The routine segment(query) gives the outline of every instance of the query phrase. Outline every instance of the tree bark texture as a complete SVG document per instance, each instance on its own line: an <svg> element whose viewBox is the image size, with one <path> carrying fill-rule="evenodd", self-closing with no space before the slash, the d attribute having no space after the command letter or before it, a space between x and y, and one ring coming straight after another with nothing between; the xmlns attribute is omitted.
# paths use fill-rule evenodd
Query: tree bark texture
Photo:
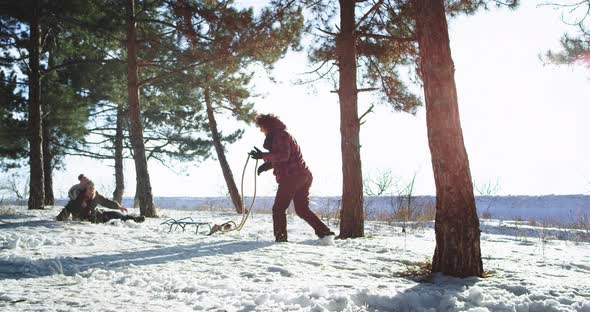
<svg viewBox="0 0 590 312"><path fill-rule="evenodd" d="M43 137L42 142L44 178L45 204L51 206L55 204L55 200L53 190L53 181L52 177L53 169L53 154L51 150L51 143L52 127L50 120L51 108L50 106L52 105L50 100L41 96L42 107L42 111L45 116L42 121L42 135ZM50 44L48 51L48 67L51 68L55 66L55 44ZM45 80L57 78L57 73L51 73L52 77L45 76ZM45 88L43 84L41 84L41 89Z"/></svg>
<svg viewBox="0 0 590 312"><path fill-rule="evenodd" d="M339 69L339 88L338 92L340 105L341 141L343 184L340 234L340 238L364 237L364 219L362 173L361 166L359 137L360 125L358 117L357 98L357 66L355 36L354 32L355 18L355 0L340 0L340 7L341 31L337 39L337 53Z"/></svg>
<svg viewBox="0 0 590 312"><path fill-rule="evenodd" d="M212 137L215 149L229 193L231 199L237 212L238 213L242 213L244 208L241 196L234 180L233 174L226 158L224 148L221 142L220 134L219 134L211 100L210 91L208 87L205 87L205 100L208 118L208 122Z"/></svg>
<svg viewBox="0 0 590 312"><path fill-rule="evenodd" d="M39 4L36 0L31 8L30 31L29 62L30 71L29 74L29 122L28 126L30 147L29 152L30 179L29 183L30 191L28 205L28 209L44 209L45 198L42 141L42 111L40 95L40 58L41 46L40 23L40 15Z"/></svg>
<svg viewBox="0 0 590 312"><path fill-rule="evenodd" d="M53 190L53 181L52 177L53 167L53 155L51 151L50 145L51 139L50 140L51 132L50 125L47 119L42 121L42 129L43 139L42 143L43 149L43 163L44 177L45 205L53 206L55 204L55 200Z"/></svg>
<svg viewBox="0 0 590 312"><path fill-rule="evenodd" d="M136 182L136 187L133 204L133 208L139 208L140 204L139 203L139 195L141 192L141 184L137 183Z"/></svg>
<svg viewBox="0 0 590 312"><path fill-rule="evenodd" d="M436 217L435 224L436 246L433 258L432 270L456 277L482 276L483 270L480 247L480 232L468 159L463 139L459 116L457 95L454 77L454 66L450 50L448 30L443 0L414 0L419 47L420 68L424 83L428 137L436 188Z"/></svg>
<svg viewBox="0 0 590 312"><path fill-rule="evenodd" d="M157 217L157 213L153 202L153 198L150 180L145 153L145 147L143 139L143 130L141 120L140 102L138 76L137 55L137 46L136 23L134 7L134 0L127 0L126 13L127 11L127 32L128 64L128 93L129 123L130 139L134 154L134 158L136 173L136 179L140 192L139 196L140 214L146 217Z"/></svg>
<svg viewBox="0 0 590 312"><path fill-rule="evenodd" d="M124 184L123 161L123 126L125 115L124 109L122 104L118 104L117 111L116 131L115 136L114 144L115 170L115 189L113 193L113 200L122 205L122 201L124 192Z"/></svg>

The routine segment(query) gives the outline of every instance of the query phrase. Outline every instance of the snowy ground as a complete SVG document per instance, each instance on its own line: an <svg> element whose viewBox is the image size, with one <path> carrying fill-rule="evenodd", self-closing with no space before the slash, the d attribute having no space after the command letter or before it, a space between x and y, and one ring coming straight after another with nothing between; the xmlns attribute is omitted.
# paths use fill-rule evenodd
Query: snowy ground
<svg viewBox="0 0 590 312"><path fill-rule="evenodd" d="M149 219L143 224L117 222L99 225L79 222L57 222L52 220L61 207L43 211L30 211L23 207L0 207L0 311L181 311L198 310L221 311L590 311L590 245L587 233L574 234L548 228L535 228L504 221L489 221L482 225L482 250L485 269L493 275L484 279L477 278L457 279L438 275L418 282L419 278L402 277L403 273L431 258L435 246L432 224L410 229L405 237L400 227L376 222L366 222L365 238L321 243L313 235L311 229L297 217L289 217L289 243L273 243L271 216L258 214L249 219L243 231L206 236L207 229L202 227L201 234L194 234L194 227L168 233L168 227L159 224L167 218L192 217L196 220L217 223L240 219L237 215L225 212L161 210L162 219ZM330 225L337 232L338 226Z"/></svg>

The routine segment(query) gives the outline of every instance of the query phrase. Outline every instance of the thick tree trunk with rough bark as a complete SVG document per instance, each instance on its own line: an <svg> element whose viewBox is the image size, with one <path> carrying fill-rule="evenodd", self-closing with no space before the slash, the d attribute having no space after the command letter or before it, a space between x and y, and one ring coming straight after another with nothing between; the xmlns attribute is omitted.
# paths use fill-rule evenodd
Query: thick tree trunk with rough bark
<svg viewBox="0 0 590 312"><path fill-rule="evenodd" d="M428 137L436 188L436 218L435 222L436 246L433 258L432 270L456 277L482 276L483 270L480 248L480 232L467 154L465 149L459 116L457 95L454 77L454 67L449 44L448 29L443 0L414 0L419 45L420 68L424 83Z"/></svg>
<svg viewBox="0 0 590 312"><path fill-rule="evenodd" d="M122 202L124 191L124 184L123 161L123 124L125 116L124 108L122 104L118 104L117 111L116 131L115 135L114 146L115 154L114 152L115 162L115 189L113 193L113 200L121 204Z"/></svg>
<svg viewBox="0 0 590 312"><path fill-rule="evenodd" d="M341 238L364 237L364 219L362 178L359 136L360 127L357 104L357 69L354 27L355 23L355 0L340 0L341 31L337 40L337 53L339 69L339 88L338 92L340 105L341 127L341 141L343 184L340 234Z"/></svg>
<svg viewBox="0 0 590 312"><path fill-rule="evenodd" d="M140 204L139 203L139 195L141 192L141 185L138 183L136 183L136 187L133 204L133 208L139 208Z"/></svg>
<svg viewBox="0 0 590 312"><path fill-rule="evenodd" d="M41 48L40 17L39 4L35 1L34 4L30 9L32 12L29 24L30 28L29 65L30 69L29 75L29 122L28 126L30 150L29 149L30 183L30 191L28 205L28 209L44 209L45 198L42 141L42 110L40 96L40 56Z"/></svg>
<svg viewBox="0 0 590 312"><path fill-rule="evenodd" d="M53 190L53 181L52 177L53 167L53 156L51 152L50 145L51 140L50 139L51 131L50 126L46 118L42 123L43 144L43 159L44 179L45 201L45 205L53 206L55 204L55 200Z"/></svg>
<svg viewBox="0 0 590 312"><path fill-rule="evenodd" d="M235 183L231 169L225 156L225 152L220 137L211 101L210 92L209 88L205 87L205 100L208 118L208 122L212 135L213 142L216 152L229 193L237 213L242 213L244 209L242 199Z"/></svg>
<svg viewBox="0 0 590 312"><path fill-rule="evenodd" d="M143 130L141 120L140 102L138 76L136 23L134 7L134 0L127 0L126 10L127 14L127 32L128 64L128 106L130 139L133 150L136 173L136 179L140 191L139 195L140 215L147 217L157 217L157 212L154 205L152 191L145 153L145 147L143 139Z"/></svg>

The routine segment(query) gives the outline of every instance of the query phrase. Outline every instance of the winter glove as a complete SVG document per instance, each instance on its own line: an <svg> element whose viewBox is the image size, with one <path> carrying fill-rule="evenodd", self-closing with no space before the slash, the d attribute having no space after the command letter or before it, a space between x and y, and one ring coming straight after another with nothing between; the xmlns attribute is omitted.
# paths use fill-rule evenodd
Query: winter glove
<svg viewBox="0 0 590 312"><path fill-rule="evenodd" d="M263 152L256 147L255 146L253 151L252 149L249 153L252 159L262 159L263 157Z"/></svg>
<svg viewBox="0 0 590 312"><path fill-rule="evenodd" d="M259 166L257 170L257 174L259 175L263 172L267 171L272 168L272 163L270 162L266 162Z"/></svg>

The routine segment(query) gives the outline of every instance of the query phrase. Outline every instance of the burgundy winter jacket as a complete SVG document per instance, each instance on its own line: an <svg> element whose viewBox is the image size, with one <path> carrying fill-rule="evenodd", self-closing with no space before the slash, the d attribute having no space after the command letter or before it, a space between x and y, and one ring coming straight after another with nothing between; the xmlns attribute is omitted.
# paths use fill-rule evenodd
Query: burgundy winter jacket
<svg viewBox="0 0 590 312"><path fill-rule="evenodd" d="M285 177L308 174L311 172L303 159L300 148L295 139L284 129L274 129L267 136L264 146L269 152L263 154L263 160L272 164L274 174L278 183L280 183Z"/></svg>

